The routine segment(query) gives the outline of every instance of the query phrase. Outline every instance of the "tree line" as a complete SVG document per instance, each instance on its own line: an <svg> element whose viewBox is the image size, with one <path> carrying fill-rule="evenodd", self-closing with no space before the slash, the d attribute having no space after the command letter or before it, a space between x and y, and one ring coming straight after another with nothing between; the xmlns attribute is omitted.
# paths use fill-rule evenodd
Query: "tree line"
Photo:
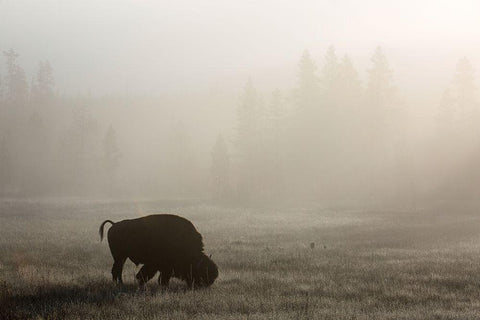
<svg viewBox="0 0 480 320"><path fill-rule="evenodd" d="M362 82L348 55L338 57L334 47L329 47L320 69L306 50L299 61L296 88L285 93L275 90L266 104L249 79L238 102L236 134L229 150L223 138L219 136L212 153L215 191L219 199L227 195L248 200L297 198L333 204L378 204L388 202L414 206L416 202L432 197L463 198L479 190L480 172L471 177L471 168L461 162L480 160L480 155L474 152L480 148L480 107L476 99L473 68L466 57L459 60L451 86L445 92L434 115L436 123L432 139L424 145L414 141L409 132L409 117L403 97L398 92L393 80L393 72L381 47L376 48L371 58L366 81ZM423 140L418 135L415 140Z"/></svg>
<svg viewBox="0 0 480 320"><path fill-rule="evenodd" d="M157 109L170 127L149 137L152 143L145 147L149 159L134 159L134 148L118 139L117 130L123 138L131 136L132 144L142 144L134 130L124 125L114 128L110 120L122 113L120 102L100 122L92 105L93 98L87 96L67 97L56 93L53 68L48 61L41 61L36 72L29 81L18 61L19 55L13 50L3 51L4 70L0 77L0 195L5 196L38 195L59 195L136 196L146 194L159 197L210 196L218 200L248 202L296 199L334 204L369 203L396 201L412 204L420 198L438 194L457 197L470 195L476 190L480 173L474 170L480 138L480 117L473 68L467 58L460 59L451 83L439 99L435 114L435 130L431 139L422 144L412 139L405 100L395 86L393 71L382 48L378 47L372 54L366 78L363 82L349 55L339 56L333 46L326 52L322 63L317 63L306 50L299 59L295 88L274 91L265 96L251 79L247 81L236 102L235 122L221 125L231 129L208 138L212 147L195 148L201 131L191 125L183 126L181 114L176 118L170 115L177 105ZM133 118L139 109L134 99L126 115ZM211 123L222 121L212 115L200 120Z"/></svg>
<svg viewBox="0 0 480 320"><path fill-rule="evenodd" d="M114 187L114 180L121 155L117 145L115 128L111 127L100 128L90 113L86 99L65 99L55 93L55 83L53 69L48 61L39 61L38 68L29 85L25 71L18 63L19 54L12 49L3 52L5 63L5 74L0 77L0 194L6 196L31 195L82 195L88 190L97 192L103 191L106 196Z"/></svg>

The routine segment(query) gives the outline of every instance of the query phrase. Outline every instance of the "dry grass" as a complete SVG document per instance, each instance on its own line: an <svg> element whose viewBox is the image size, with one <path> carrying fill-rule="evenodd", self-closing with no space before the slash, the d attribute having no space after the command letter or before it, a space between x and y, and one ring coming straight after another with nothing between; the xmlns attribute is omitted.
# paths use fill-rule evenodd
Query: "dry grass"
<svg viewBox="0 0 480 320"><path fill-rule="evenodd" d="M293 319L480 319L480 219L472 216L455 216L450 213L424 213L341 211L313 209L237 209L175 201L114 202L62 200L58 201L0 201L0 319ZM220 269L220 278L209 290L185 292L183 283L173 282L167 292L158 291L156 281L152 281L145 292L137 290L134 280L135 266L128 261L124 272L125 286L117 287L110 280L111 257L106 243L100 243L97 232L99 224L106 218L117 220L153 212L177 213L191 219L205 238L207 252L212 254ZM312 242L317 243L314 251L308 246Z"/></svg>

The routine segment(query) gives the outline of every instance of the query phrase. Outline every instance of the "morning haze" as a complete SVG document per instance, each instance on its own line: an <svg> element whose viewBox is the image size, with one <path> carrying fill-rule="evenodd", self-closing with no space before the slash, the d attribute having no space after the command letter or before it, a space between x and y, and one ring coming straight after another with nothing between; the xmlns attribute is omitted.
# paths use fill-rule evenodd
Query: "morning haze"
<svg viewBox="0 0 480 320"><path fill-rule="evenodd" d="M480 191L480 104L478 71L480 67L480 4L476 1L256 1L233 1L67 0L0 0L0 271L0 310L0 319L100 317L127 318L320 318L423 319L432 317L462 319L478 317L479 279L478 195ZM196 286L185 268L151 265L131 253L121 258L97 240L98 226L120 230L118 221L155 213L172 213L188 218L203 236L206 254L194 228L189 227L201 258L212 252L217 279L209 279L209 290L184 292L178 281L165 290L165 277L160 276L161 291L148 279L175 268L190 290ZM127 258L143 268L126 263L123 286L115 286L109 281L112 256L114 280L121 283L122 264ZM148 230L155 235L162 227L177 236L173 229L159 222L159 229ZM110 248L120 248L129 244L109 242ZM128 231L118 238L128 239Z"/></svg>

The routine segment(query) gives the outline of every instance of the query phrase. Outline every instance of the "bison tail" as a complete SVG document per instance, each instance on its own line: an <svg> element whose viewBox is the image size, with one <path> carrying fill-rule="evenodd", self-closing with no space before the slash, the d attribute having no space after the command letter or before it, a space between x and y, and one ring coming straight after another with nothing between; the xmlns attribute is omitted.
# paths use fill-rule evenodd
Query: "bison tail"
<svg viewBox="0 0 480 320"><path fill-rule="evenodd" d="M99 231L100 237L100 241L104 240L103 239L104 231L104 225L107 223L111 223L113 226L114 222L110 220L105 220L100 226Z"/></svg>

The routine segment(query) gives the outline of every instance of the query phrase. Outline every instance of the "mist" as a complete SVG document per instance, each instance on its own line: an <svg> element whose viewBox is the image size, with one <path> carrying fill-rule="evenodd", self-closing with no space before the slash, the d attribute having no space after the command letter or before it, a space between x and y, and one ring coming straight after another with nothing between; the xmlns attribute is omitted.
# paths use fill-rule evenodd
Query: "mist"
<svg viewBox="0 0 480 320"><path fill-rule="evenodd" d="M476 71L480 64L480 23L476 15L480 8L476 1L405 1L393 4L380 1L244 1L240 2L208 1L201 4L191 1L164 2L150 1L5 1L0 1L0 49L3 53L0 73L0 193L1 197L200 198L238 204L298 202L335 206L399 206L410 209L441 203L473 203L479 190L480 118Z"/></svg>

